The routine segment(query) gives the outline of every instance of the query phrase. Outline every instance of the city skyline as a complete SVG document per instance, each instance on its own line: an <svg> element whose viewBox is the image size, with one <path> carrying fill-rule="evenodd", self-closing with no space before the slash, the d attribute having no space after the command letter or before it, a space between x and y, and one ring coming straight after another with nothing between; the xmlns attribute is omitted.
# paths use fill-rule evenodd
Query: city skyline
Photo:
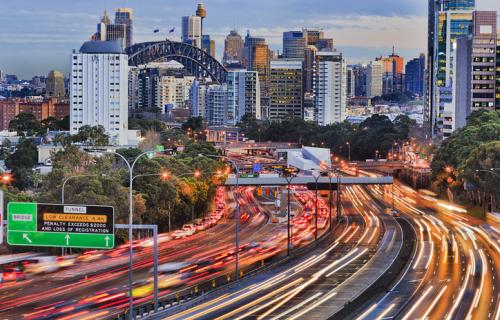
<svg viewBox="0 0 500 320"><path fill-rule="evenodd" d="M348 63L367 62L377 56L390 53L391 47L395 46L398 53L408 59L414 58L426 50L427 7L425 1L412 0L402 3L392 0L379 1L376 5L368 3L361 6L343 1L328 2L321 0L310 1L306 4L299 1L289 1L286 7L276 1L254 1L251 5L242 1L214 0L206 0L207 14L204 32L211 35L217 45L216 58L222 61L223 43L224 39L231 29L236 28L243 37L247 29L257 36L265 37L272 50L281 50L282 32L307 27L311 28L318 27L324 29L326 37L333 37L335 46L343 51ZM64 1L59 0L40 3L32 0L24 1L22 11L19 3L0 3L0 18L4 23L0 38L3 47L0 51L0 69L27 79L39 74L47 74L49 70L56 69L67 75L68 71L67 58L72 49L78 49L95 31L96 25L106 8L110 13L119 7L127 6L134 10L134 41L161 40L171 28L176 28L171 39L180 40L181 16L194 14L197 1L186 1L179 4L172 0L163 4L157 0L149 1L146 6L138 1L90 1L72 4L70 8ZM500 10L500 5L493 0L478 0L478 10ZM280 20L273 19L273 13L280 9ZM157 35L152 32L156 29L161 30ZM33 57L33 52L37 52L37 58ZM36 27L28 30L27 25ZM251 20L247 17L258 17Z"/></svg>

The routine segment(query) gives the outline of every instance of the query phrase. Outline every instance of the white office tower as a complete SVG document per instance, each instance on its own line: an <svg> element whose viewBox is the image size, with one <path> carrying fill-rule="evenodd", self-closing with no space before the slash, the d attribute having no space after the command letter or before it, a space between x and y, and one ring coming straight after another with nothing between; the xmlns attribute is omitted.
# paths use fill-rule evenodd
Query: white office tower
<svg viewBox="0 0 500 320"><path fill-rule="evenodd" d="M198 16L183 16L182 19L182 42L190 44L198 48L202 49L202 18Z"/></svg>
<svg viewBox="0 0 500 320"><path fill-rule="evenodd" d="M315 118L318 124L324 126L336 123L343 122L346 118L346 63L340 52L334 51L322 51L317 53L315 63L314 88L314 102L316 115Z"/></svg>
<svg viewBox="0 0 500 320"><path fill-rule="evenodd" d="M377 96L381 96L383 92L383 66L382 61L373 61L368 65L367 74L367 96L372 98Z"/></svg>
<svg viewBox="0 0 500 320"><path fill-rule="evenodd" d="M257 119L261 120L261 108L260 85L258 74L256 71L238 70L229 71L227 77L227 108L225 120L226 125L236 125L245 114L251 114Z"/></svg>
<svg viewBox="0 0 500 320"><path fill-rule="evenodd" d="M227 85L212 85L208 86L206 96L206 108L207 118L209 125L224 125L226 121L227 92Z"/></svg>
<svg viewBox="0 0 500 320"><path fill-rule="evenodd" d="M70 128L71 134L77 134L79 129L86 125L95 126L99 125L103 126L110 137L110 143L114 145L128 145L128 57L124 52L120 41L90 41L84 43L80 49L79 53L73 53L71 57L70 88Z"/></svg>
<svg viewBox="0 0 500 320"><path fill-rule="evenodd" d="M165 113L167 106L170 105L175 109L185 108L186 103L189 99L189 92L192 84L196 77L191 76L177 75L164 75L156 78L156 86L157 88L155 105L160 107L163 113Z"/></svg>

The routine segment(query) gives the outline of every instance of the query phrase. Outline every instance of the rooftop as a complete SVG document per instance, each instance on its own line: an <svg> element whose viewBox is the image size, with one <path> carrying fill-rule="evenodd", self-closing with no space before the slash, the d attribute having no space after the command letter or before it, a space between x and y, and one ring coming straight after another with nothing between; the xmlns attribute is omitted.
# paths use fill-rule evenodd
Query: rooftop
<svg viewBox="0 0 500 320"><path fill-rule="evenodd" d="M79 53L93 53L97 54L102 53L113 53L117 54L124 53L122 46L122 41L86 41L81 47Z"/></svg>

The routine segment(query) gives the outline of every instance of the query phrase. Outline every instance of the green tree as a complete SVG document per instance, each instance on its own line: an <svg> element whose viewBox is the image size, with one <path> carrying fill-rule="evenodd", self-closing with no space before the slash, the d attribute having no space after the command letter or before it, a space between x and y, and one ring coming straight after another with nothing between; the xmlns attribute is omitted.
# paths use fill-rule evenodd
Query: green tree
<svg viewBox="0 0 500 320"><path fill-rule="evenodd" d="M196 131L200 131L204 129L203 117L190 117L187 121L182 124L182 129L187 132L189 129L194 132Z"/></svg>
<svg viewBox="0 0 500 320"><path fill-rule="evenodd" d="M32 136L40 130L41 126L40 122L36 118L33 113L19 113L14 120L11 120L9 124L9 129L17 132L21 136L27 135L28 136Z"/></svg>
<svg viewBox="0 0 500 320"><path fill-rule="evenodd" d="M7 167L11 170L13 177L13 185L22 190L26 189L33 185L33 173L32 169L38 160L38 156L37 147L33 139L28 139L22 138L17 146L16 150L11 154L7 156L5 163Z"/></svg>

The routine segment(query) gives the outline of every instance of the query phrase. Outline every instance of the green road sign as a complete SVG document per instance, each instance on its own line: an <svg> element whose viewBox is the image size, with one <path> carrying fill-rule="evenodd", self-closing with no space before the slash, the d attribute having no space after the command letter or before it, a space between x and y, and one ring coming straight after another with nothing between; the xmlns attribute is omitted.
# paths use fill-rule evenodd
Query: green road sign
<svg viewBox="0 0 500 320"><path fill-rule="evenodd" d="M115 240L114 231L114 211L112 207L104 206L71 205L53 204L23 203L9 202L7 210L7 241L9 245L84 248L109 249L114 247Z"/></svg>
<svg viewBox="0 0 500 320"><path fill-rule="evenodd" d="M259 178L259 174L240 174L240 176L238 177L243 178Z"/></svg>

